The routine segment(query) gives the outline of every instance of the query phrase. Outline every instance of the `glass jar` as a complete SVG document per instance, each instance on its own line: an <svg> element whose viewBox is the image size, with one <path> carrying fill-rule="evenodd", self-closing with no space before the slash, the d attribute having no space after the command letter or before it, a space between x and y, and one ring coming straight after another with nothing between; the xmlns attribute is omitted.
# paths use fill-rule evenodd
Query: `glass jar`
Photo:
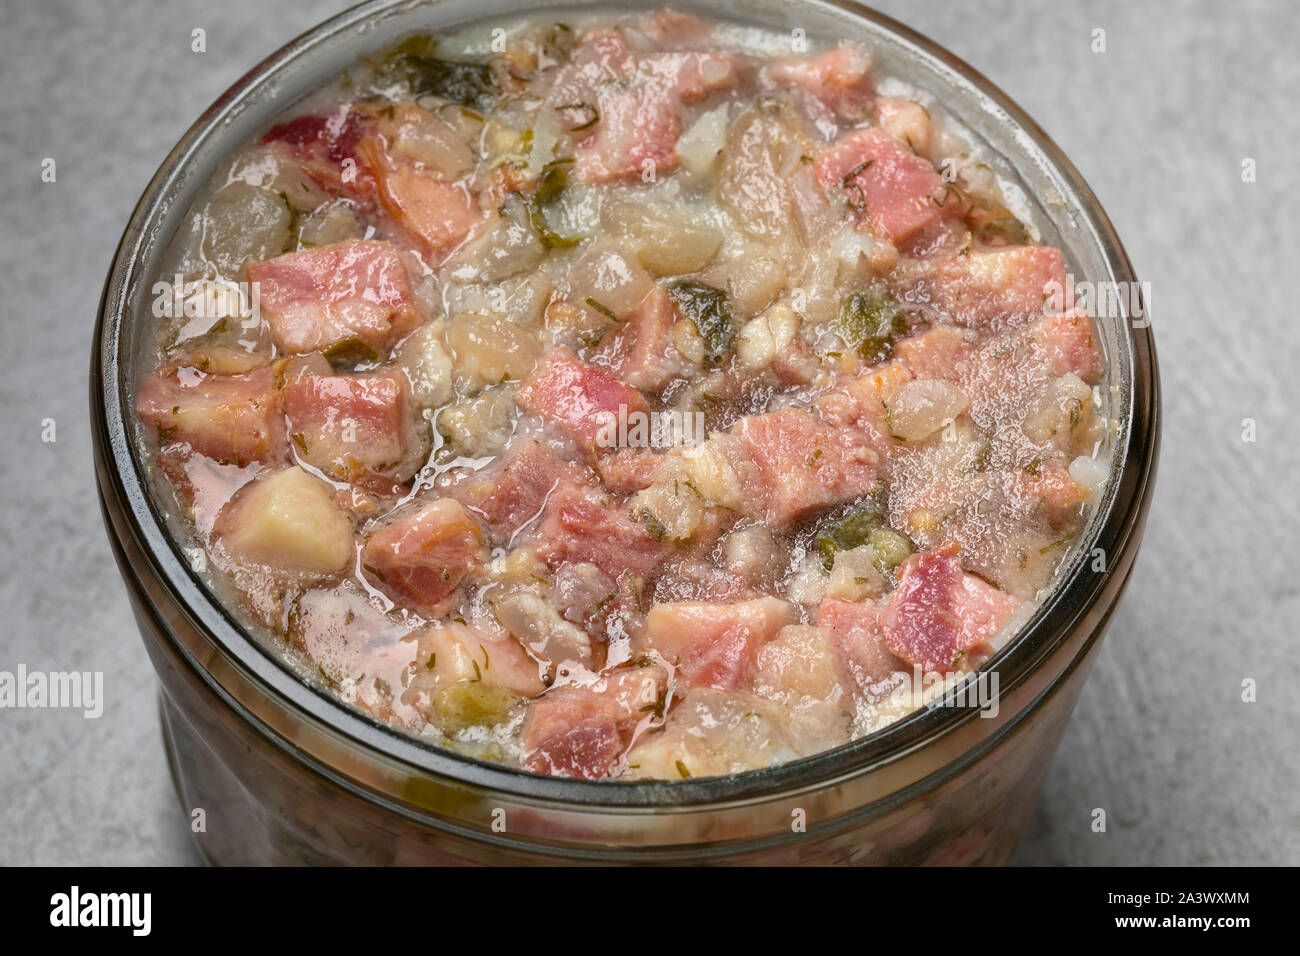
<svg viewBox="0 0 1300 956"><path fill-rule="evenodd" d="M1159 379L1150 331L1137 308L1097 318L1106 370L1112 477L1050 594L1023 628L982 670L998 674L997 713L955 705L953 695L857 742L785 765L729 777L634 783L544 777L455 755L395 731L304 682L276 654L245 632L193 571L151 494L130 425L130 378L162 254L191 202L220 161L298 99L363 56L414 32L432 32L521 10L509 0L375 1L326 22L269 57L224 94L190 129L152 180L129 222L104 290L92 357L91 398L98 488L113 548L160 683L162 720L171 770L185 811L204 810L199 846L213 864L505 864L573 862L867 863L1001 863L1013 852L1138 551L1155 472L1159 427ZM1046 243L1062 247L1073 276L1136 289L1133 271L1106 216L1077 172L1034 122L971 67L891 19L846 2L736 2L677 5L703 15L819 37L852 37L869 44L879 69L930 93L1000 160L997 171L1028 198L1030 219Z"/></svg>

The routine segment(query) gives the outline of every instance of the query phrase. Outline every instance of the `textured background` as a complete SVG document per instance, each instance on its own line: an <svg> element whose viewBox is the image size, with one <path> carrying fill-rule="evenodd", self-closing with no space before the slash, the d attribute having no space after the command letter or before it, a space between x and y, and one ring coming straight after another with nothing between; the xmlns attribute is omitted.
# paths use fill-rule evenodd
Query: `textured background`
<svg viewBox="0 0 1300 956"><path fill-rule="evenodd" d="M1142 279L1150 282L1164 385L1165 430L1159 484L1141 561L1087 686L1017 860L1023 863L1300 863L1297 618L1300 614L1295 392L1300 330L1285 282L1300 261L1295 149L1300 140L1300 63L1291 46L1300 14L1287 0L1246 3L898 2L879 5L972 63L1027 109L1072 158L1110 213ZM0 312L9 359L0 380L0 670L103 670L108 705L97 722L62 712L0 710L0 863L194 863L197 859L167 778L157 725L153 678L101 529L94 491L86 407L86 371L93 318L104 274L129 211L165 152L208 103L265 54L341 7L340 2L229 0L216 7L201 0L78 3L2 0L0 44ZM1108 809L1108 833L1090 832L1093 807ZM190 30L207 29L208 53L190 52ZM41 183L40 162L57 159L57 183ZM1241 682L1258 681L1258 703L1241 702ZM1089 49L1094 28L1106 29L1107 52ZM1241 162L1257 162L1258 182L1242 183ZM41 422L57 422L57 442L41 443ZM1242 442L1244 418L1257 421L1258 441Z"/></svg>

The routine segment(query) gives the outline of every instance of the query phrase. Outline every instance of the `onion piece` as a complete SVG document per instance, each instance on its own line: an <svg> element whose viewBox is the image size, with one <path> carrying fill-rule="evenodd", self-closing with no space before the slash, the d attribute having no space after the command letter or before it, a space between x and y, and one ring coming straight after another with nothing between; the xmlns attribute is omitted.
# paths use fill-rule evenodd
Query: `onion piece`
<svg viewBox="0 0 1300 956"><path fill-rule="evenodd" d="M919 441L929 437L966 410L969 405L968 397L955 384L939 379L920 379L903 384L888 401L890 430L894 436L906 441Z"/></svg>

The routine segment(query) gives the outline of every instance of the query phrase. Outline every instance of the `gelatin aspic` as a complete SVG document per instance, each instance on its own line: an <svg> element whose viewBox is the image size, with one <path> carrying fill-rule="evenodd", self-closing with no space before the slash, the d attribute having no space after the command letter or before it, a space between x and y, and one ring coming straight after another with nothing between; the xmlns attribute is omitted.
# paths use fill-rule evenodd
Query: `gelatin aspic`
<svg viewBox="0 0 1300 956"><path fill-rule="evenodd" d="M506 23L504 48L483 28L440 38L414 36L341 76L232 158L191 211L155 293L156 332L134 391L141 435L161 499L225 602L305 675L377 719L460 753L544 773L592 779L683 778L737 773L817 753L879 729L927 701L916 675L939 676L931 694L978 668L1023 621L1050 582L1104 480L1101 360L1088 315L1045 308L1046 290L1066 283L1062 253L1040 243L1009 208L1015 201L939 104L873 73L870 50L846 42L793 53L788 40L663 10L648 16Z"/></svg>

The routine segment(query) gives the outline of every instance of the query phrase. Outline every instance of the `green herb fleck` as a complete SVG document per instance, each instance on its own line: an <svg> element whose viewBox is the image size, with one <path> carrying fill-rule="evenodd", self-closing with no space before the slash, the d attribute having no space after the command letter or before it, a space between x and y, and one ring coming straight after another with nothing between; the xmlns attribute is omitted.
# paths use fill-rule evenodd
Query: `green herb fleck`
<svg viewBox="0 0 1300 956"><path fill-rule="evenodd" d="M587 297L584 301L590 307L613 321L618 322L617 314L607 306L592 297Z"/></svg>
<svg viewBox="0 0 1300 956"><path fill-rule="evenodd" d="M814 545L821 558L824 569L828 571L832 569L836 555L843 551L848 551L868 543L872 533L883 526L883 518L874 503L868 503L849 512L841 517L823 524L819 529L814 539Z"/></svg>
<svg viewBox="0 0 1300 956"><path fill-rule="evenodd" d="M736 334L736 325L729 296L725 291L695 279L682 279L669 286L668 293L680 313L694 324L704 342L708 365L715 366L720 364L732 350Z"/></svg>
<svg viewBox="0 0 1300 956"><path fill-rule="evenodd" d="M645 524L647 531L655 541L663 541L667 534L667 530L664 524L647 508L642 508L636 516Z"/></svg>
<svg viewBox="0 0 1300 956"><path fill-rule="evenodd" d="M852 292L843 301L834 326L840 336L865 359L874 364L889 357L896 341L905 335L907 330L904 311L894 299L880 287Z"/></svg>
<svg viewBox="0 0 1300 956"><path fill-rule="evenodd" d="M560 197L568 183L567 167L574 161L566 158L553 161L545 166L528 204L531 224L538 237L546 248L565 248L575 244L583 237L579 236L567 237L558 234L548 225L545 214L547 209Z"/></svg>
<svg viewBox="0 0 1300 956"><path fill-rule="evenodd" d="M360 364L378 361L379 355L375 349L360 338L352 337L336 343L324 350L322 354L332 365L354 366Z"/></svg>
<svg viewBox="0 0 1300 956"><path fill-rule="evenodd" d="M489 64L447 60L435 56L436 40L424 34L410 37L383 55L377 65L380 75L394 81L405 81L413 97L433 95L450 101L482 110L489 109L499 95Z"/></svg>
<svg viewBox="0 0 1300 956"><path fill-rule="evenodd" d="M856 166L843 176L840 181L841 185L846 187L863 172L874 163L874 159L869 158Z"/></svg>

